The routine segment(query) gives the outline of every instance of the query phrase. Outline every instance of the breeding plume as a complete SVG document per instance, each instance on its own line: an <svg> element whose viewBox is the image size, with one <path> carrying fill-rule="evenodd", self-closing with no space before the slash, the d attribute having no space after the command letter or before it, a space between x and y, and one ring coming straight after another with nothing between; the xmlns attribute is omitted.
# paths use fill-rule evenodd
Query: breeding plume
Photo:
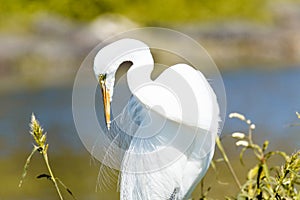
<svg viewBox="0 0 300 200"><path fill-rule="evenodd" d="M168 67L155 79L151 80L151 74L154 68L154 61L149 47L141 41L133 39L121 39L102 48L97 54L94 60L94 71L100 86L103 100L103 113L106 126L106 134L112 144L122 150L120 166L119 187L121 200L146 200L187 199L195 187L204 176L208 168L214 152L215 140L219 127L219 108L216 96L213 90L203 74L188 64L181 63ZM123 62L130 62L131 65L125 76L130 95L119 113L113 112L115 106L118 102L115 78L116 72ZM112 155L109 159L115 159Z"/></svg>

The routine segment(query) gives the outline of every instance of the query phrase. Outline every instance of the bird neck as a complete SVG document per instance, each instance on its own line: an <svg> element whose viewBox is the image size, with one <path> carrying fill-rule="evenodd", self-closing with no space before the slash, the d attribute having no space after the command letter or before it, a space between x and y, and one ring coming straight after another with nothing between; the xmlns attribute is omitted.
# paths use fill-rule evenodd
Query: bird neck
<svg viewBox="0 0 300 200"><path fill-rule="evenodd" d="M106 81L107 87L111 93L111 97L110 101L112 100L113 92L115 81L115 76L116 72L119 68L124 62L129 61L133 63L127 73L127 78L128 86L132 94L134 94L134 91L140 87L144 84L150 82L148 81L152 81L151 78L151 73L153 69L154 65L154 62L151 54L149 49L144 49L142 50L137 50L120 57L114 61L112 66L111 64L110 70L107 71L107 76Z"/></svg>
<svg viewBox="0 0 300 200"><path fill-rule="evenodd" d="M154 66L154 63L150 50L142 50L144 51L135 52L135 53L131 55L131 60L133 64L130 68L127 73L127 79L129 88L132 94L134 94L137 89L138 89L147 83L152 82L151 78L151 74L153 70Z"/></svg>

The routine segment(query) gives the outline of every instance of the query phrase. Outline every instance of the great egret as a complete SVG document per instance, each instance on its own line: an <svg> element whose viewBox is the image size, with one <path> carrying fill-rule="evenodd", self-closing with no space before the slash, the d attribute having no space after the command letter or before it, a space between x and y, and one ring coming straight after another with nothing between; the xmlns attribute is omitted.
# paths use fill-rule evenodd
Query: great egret
<svg viewBox="0 0 300 200"><path fill-rule="evenodd" d="M124 151L120 168L120 196L121 200L183 199L188 198L195 187L206 173L214 152L215 140L220 123L219 108L215 93L202 73L187 64L177 64L166 69L155 80L151 80L150 76L154 66L154 61L149 47L143 42L133 39L121 39L106 46L99 50L94 60L94 71L102 92L105 119L107 128L106 133L112 141L118 144ZM113 116L111 111L113 99L116 72L121 64L129 60L132 64L127 73L127 82L131 95L127 104L118 116Z"/></svg>

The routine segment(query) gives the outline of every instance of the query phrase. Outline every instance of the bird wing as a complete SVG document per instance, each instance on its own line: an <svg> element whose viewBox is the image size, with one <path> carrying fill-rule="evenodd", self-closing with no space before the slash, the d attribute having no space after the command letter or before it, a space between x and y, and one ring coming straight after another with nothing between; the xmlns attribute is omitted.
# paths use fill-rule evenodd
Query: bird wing
<svg viewBox="0 0 300 200"><path fill-rule="evenodd" d="M176 102L172 102L160 101L158 94L153 97L153 91L149 90L133 95L124 115L129 119L133 119L128 124L133 124L137 125L135 131L129 146L124 155L121 169L120 186L121 200L154 199L181 199L190 194L192 190L205 174L213 155L214 149L214 140L218 130L219 110L215 94L204 76L199 72L187 65L176 65L169 68L158 77L154 82L169 86L176 95L184 90L189 89L195 96L194 102L188 101L186 103L195 103L201 113L199 117L180 115L179 111L169 110L159 110L155 108L150 109L146 106L154 105L164 102L176 105ZM151 135L151 133L154 129L162 120L164 122L159 131ZM139 95L144 95L141 102ZM186 87L178 88L180 84ZM149 120L153 120L150 123L154 126L149 125ZM174 81L174 77L179 79Z"/></svg>

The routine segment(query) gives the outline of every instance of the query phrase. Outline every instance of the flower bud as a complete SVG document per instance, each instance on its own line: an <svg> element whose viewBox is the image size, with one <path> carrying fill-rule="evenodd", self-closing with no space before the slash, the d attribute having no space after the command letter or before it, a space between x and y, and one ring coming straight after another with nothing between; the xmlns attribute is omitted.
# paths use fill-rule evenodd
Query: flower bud
<svg viewBox="0 0 300 200"><path fill-rule="evenodd" d="M246 119L244 115L237 113L230 113L229 116L229 118L237 118L243 121L247 120Z"/></svg>
<svg viewBox="0 0 300 200"><path fill-rule="evenodd" d="M238 139L244 139L245 138L245 134L240 132L234 132L233 134L232 132L232 137Z"/></svg>
<svg viewBox="0 0 300 200"><path fill-rule="evenodd" d="M236 142L236 146L243 146L248 147L249 146L249 142L244 140L241 140Z"/></svg>

